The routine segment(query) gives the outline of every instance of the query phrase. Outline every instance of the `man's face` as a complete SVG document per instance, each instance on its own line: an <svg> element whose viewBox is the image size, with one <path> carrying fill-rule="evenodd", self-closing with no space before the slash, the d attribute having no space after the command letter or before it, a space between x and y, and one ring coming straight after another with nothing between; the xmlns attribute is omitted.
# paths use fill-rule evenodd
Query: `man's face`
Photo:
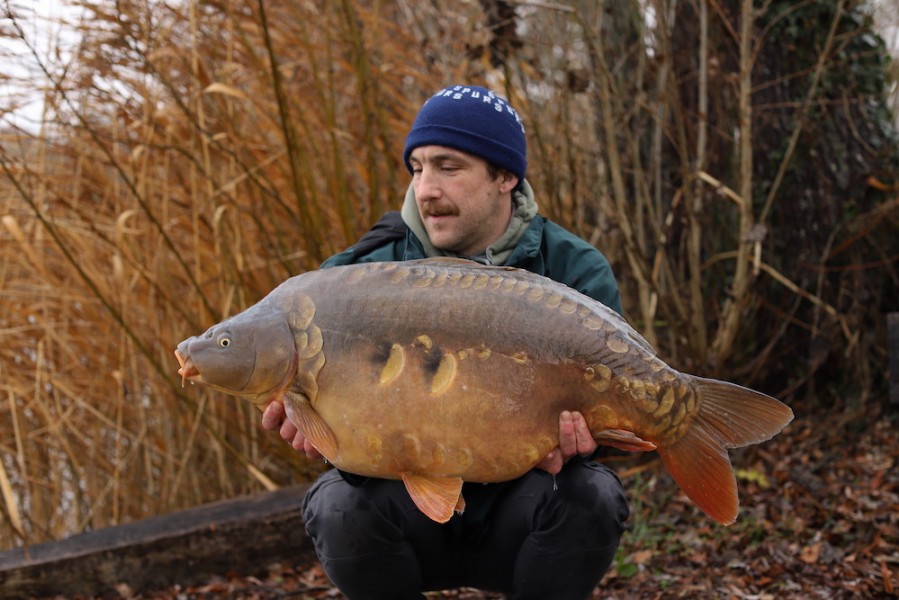
<svg viewBox="0 0 899 600"><path fill-rule="evenodd" d="M413 150L409 160L413 170L413 187L419 212L432 244L439 249L467 256L479 255L503 234L508 226L512 211L511 193L518 181L517 177L503 171L495 178L491 176L486 160L445 146L421 146Z"/></svg>

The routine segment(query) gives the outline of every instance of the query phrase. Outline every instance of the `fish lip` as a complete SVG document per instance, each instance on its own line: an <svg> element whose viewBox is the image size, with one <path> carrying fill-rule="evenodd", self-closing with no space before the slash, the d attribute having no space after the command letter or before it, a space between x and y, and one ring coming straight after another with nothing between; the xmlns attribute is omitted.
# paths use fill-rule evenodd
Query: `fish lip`
<svg viewBox="0 0 899 600"><path fill-rule="evenodd" d="M183 388L187 380L193 380L199 377L200 373L191 360L182 353L179 348L175 350L175 355L180 365L178 372L178 374L182 376L182 388Z"/></svg>
<svg viewBox="0 0 899 600"><path fill-rule="evenodd" d="M186 358L180 350L180 348L176 348L174 354L179 363L179 365L182 369L184 367L186 362ZM180 373L180 367L179 369L179 375Z"/></svg>

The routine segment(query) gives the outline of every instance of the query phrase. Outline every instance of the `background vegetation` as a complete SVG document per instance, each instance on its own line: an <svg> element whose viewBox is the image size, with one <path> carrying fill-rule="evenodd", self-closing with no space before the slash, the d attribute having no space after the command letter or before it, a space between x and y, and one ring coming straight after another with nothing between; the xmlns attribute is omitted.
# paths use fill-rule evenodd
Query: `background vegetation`
<svg viewBox="0 0 899 600"><path fill-rule="evenodd" d="M54 52L36 46L29 4L3 0L2 36L30 44L33 57L6 49L4 77L42 91L45 109L37 123L5 122L0 157L0 549L29 544L311 477L319 470L260 428L258 412L247 404L198 388L182 389L172 353L178 341L255 302L282 279L309 269L357 239L386 209L398 207L409 179L399 158L406 130L423 99L450 82L484 83L510 98L525 118L530 146L530 177L543 212L588 239L608 255L620 279L627 316L673 365L691 372L730 379L783 397L804 417L819 409L876 415L887 404L885 313L899 310L899 140L889 106L896 103L896 73L864 3L854 0L629 1L481 2L234 0L81 0L82 14L59 26L77 34L77 43ZM41 69L22 74L11 67L35 58ZM0 109L9 115L22 99L11 94Z"/></svg>

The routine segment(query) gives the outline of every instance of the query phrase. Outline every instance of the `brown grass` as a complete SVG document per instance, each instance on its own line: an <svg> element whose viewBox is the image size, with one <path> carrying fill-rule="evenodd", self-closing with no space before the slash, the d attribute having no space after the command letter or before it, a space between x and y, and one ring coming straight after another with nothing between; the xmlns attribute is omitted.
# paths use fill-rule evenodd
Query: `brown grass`
<svg viewBox="0 0 899 600"><path fill-rule="evenodd" d="M647 32L634 4L613 15L592 2L524 3L518 8L525 44L519 48L506 29L487 27L478 3L247 0L171 3L123 1L84 3L89 19L68 24L83 36L70 61L37 51L44 69L31 83L45 91L46 119L40 130L6 129L0 142L0 511L0 548L30 544L312 476L322 468L299 459L278 437L262 431L253 407L199 388L181 389L172 352L178 341L255 302L283 278L316 267L322 259L352 243L386 209L398 207L408 180L400 155L405 132L420 103L441 85L459 80L485 83L510 97L526 118L531 151L529 174L544 212L603 248L619 271L629 317L672 359L685 368L728 375L746 359L739 343L760 307L758 280L781 284L798 303L830 308L831 302L779 270L761 243L746 243L748 233L769 218L746 200L754 183L751 163L733 172L724 167L740 154L722 156L724 128L751 123L750 80L736 77L751 59L751 46L734 66L733 98L701 79L690 86L712 102L741 98L711 132L683 97L671 93L680 75L664 20ZM30 42L27 11L18 11L6 35ZM850 340L855 333L840 308L824 312ZM728 16L715 13L704 17L720 29ZM644 44L650 37L659 43L652 57ZM715 50L699 44L704 61ZM894 209L881 218L896 221Z"/></svg>

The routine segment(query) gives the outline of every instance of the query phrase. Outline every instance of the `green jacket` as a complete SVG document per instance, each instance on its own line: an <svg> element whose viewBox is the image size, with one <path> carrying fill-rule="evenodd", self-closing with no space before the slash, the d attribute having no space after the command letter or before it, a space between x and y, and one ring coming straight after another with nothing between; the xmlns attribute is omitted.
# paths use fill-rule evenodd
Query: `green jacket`
<svg viewBox="0 0 899 600"><path fill-rule="evenodd" d="M550 220L538 215L531 221L505 265L524 269L553 279L601 302L620 314L622 310L617 283L608 260L601 252L588 243ZM402 221L398 212L389 212L355 245L342 252L331 257L322 263L322 268L359 263L409 260L427 258L422 244Z"/></svg>

